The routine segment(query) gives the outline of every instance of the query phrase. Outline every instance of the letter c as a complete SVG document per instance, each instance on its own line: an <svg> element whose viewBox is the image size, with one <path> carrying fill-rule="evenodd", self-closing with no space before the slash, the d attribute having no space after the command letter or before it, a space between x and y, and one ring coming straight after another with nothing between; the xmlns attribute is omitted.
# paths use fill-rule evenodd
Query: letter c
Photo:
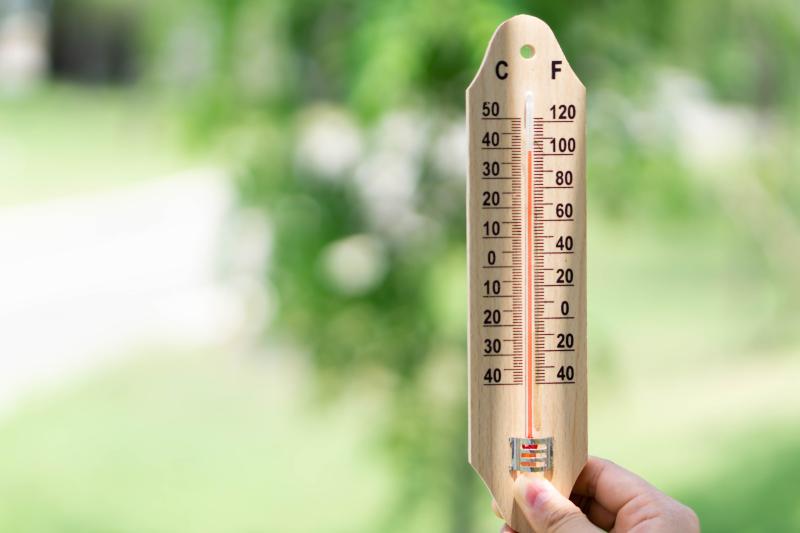
<svg viewBox="0 0 800 533"><path fill-rule="evenodd" d="M504 67L507 69L508 65L507 61L502 60L497 62L495 69L496 75L499 80L504 80L509 77L506 69L502 73L500 68Z"/></svg>

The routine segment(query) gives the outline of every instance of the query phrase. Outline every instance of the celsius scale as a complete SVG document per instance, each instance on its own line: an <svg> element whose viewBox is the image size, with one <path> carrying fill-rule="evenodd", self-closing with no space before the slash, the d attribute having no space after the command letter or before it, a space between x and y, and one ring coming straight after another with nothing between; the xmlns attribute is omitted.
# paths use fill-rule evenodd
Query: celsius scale
<svg viewBox="0 0 800 533"><path fill-rule="evenodd" d="M479 70L466 92L469 159L467 199L469 286L469 461L491 491L505 520L520 533L531 531L513 498L512 487L517 476L543 476L567 497L587 458L585 134L585 88L570 67L550 27L538 18L521 14L502 23L494 33Z"/></svg>

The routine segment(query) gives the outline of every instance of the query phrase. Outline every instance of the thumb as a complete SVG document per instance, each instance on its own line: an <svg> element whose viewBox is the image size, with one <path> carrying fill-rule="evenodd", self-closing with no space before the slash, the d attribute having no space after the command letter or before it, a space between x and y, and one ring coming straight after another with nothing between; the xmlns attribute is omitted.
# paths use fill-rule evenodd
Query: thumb
<svg viewBox="0 0 800 533"><path fill-rule="evenodd" d="M595 533L602 530L591 524L587 517L571 501L560 494L550 482L541 478L519 475L514 484L514 496L517 503L535 532L540 533Z"/></svg>

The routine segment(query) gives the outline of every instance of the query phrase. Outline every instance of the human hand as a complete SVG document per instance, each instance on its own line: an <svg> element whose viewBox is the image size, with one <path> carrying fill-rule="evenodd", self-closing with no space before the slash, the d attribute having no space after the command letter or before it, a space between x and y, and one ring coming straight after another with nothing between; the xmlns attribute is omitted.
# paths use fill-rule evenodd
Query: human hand
<svg viewBox="0 0 800 533"><path fill-rule="evenodd" d="M514 485L515 500L536 533L583 533L611 530L620 533L626 532L643 533L700 533L699 521L694 511L663 493L638 476L607 460L591 457L575 483L570 499L565 498L546 480L537 477L518 475ZM500 533L516 533L505 524ZM493 510L500 516L496 502Z"/></svg>

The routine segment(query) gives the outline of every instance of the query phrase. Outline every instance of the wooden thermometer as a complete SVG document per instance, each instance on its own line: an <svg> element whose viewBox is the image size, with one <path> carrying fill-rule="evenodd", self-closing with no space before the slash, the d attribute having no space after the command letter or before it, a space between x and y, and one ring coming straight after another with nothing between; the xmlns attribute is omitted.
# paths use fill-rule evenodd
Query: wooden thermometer
<svg viewBox="0 0 800 533"><path fill-rule="evenodd" d="M585 88L569 65L550 27L536 17L520 15L501 23L492 38L479 71L467 91L467 121L469 141L468 220L469 304L469 460L493 494L505 519L519 532L531 531L513 500L512 487L517 475L539 475L548 479L567 496L587 458L586 307L585 260Z"/></svg>

